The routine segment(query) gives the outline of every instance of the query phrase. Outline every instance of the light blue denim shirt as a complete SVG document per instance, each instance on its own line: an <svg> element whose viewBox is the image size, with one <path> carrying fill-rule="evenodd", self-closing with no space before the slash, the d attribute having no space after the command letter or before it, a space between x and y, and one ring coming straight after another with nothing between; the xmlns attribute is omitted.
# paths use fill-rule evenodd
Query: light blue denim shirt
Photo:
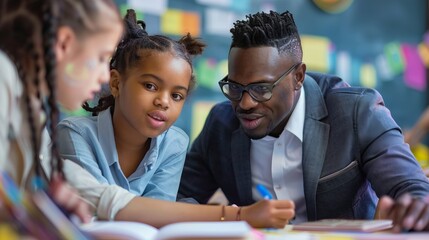
<svg viewBox="0 0 429 240"><path fill-rule="evenodd" d="M57 128L58 150L62 158L71 160L77 163L87 170L101 183L116 184L136 195L166 200L175 201L189 141L188 136L179 128L172 126L159 136L151 140L150 148L142 160L135 172L126 178L121 169L119 164L117 151L115 141L110 109L100 112L98 116L92 117L69 117L60 122Z"/></svg>

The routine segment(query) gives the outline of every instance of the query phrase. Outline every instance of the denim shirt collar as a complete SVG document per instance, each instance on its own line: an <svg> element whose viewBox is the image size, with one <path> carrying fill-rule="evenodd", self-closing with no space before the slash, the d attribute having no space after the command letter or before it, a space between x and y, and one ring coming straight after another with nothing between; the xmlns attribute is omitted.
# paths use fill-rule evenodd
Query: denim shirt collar
<svg viewBox="0 0 429 240"><path fill-rule="evenodd" d="M113 126L111 111L110 112L110 108L99 113L97 120L98 134L100 144L104 150L106 155L106 159L109 166L118 163L119 167L118 155L115 140ZM160 135L156 137L151 139L150 147L148 151L142 160L137 169L130 177L134 175L141 175L148 171L150 171L153 165L155 164L159 154L160 144L164 138L166 131Z"/></svg>

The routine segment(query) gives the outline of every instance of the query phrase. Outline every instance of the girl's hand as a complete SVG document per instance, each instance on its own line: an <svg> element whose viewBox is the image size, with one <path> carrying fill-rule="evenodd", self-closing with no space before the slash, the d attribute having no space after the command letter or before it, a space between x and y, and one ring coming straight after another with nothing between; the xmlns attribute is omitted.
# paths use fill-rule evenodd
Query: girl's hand
<svg viewBox="0 0 429 240"><path fill-rule="evenodd" d="M92 216L89 210L89 206L79 195L76 190L66 183L61 177L57 175L53 175L49 187L50 193L52 197L56 203L67 211L78 216L80 220L84 223L90 222Z"/></svg>
<svg viewBox="0 0 429 240"><path fill-rule="evenodd" d="M256 228L270 227L279 228L283 228L295 215L295 207L293 201L287 200L263 200L249 206L243 207L241 213L241 219L246 221L252 226Z"/></svg>

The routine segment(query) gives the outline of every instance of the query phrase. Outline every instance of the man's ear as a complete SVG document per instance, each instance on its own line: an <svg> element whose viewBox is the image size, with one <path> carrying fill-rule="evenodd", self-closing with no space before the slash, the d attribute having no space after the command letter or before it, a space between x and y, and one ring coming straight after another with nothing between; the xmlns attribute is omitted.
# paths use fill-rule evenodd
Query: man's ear
<svg viewBox="0 0 429 240"><path fill-rule="evenodd" d="M113 70L110 70L110 80L109 85L111 93L115 99L118 95L119 97L119 93L120 77L121 77L119 72L115 69L111 69Z"/></svg>
<svg viewBox="0 0 429 240"><path fill-rule="evenodd" d="M57 33L57 37L54 49L55 49L56 59L57 61L61 61L69 54L73 52L72 47L73 49L73 45L76 41L76 36L74 32L70 27L66 26L63 26L58 29Z"/></svg>
<svg viewBox="0 0 429 240"><path fill-rule="evenodd" d="M295 83L295 89L297 90L301 88L304 82L305 77L306 67L305 63L301 63L297 68L295 71L294 77Z"/></svg>

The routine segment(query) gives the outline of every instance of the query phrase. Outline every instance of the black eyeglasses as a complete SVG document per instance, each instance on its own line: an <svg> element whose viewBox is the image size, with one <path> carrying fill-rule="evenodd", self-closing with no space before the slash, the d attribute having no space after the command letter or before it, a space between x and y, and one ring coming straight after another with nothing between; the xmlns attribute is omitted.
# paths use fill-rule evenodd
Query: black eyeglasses
<svg viewBox="0 0 429 240"><path fill-rule="evenodd" d="M302 63L296 63L285 72L273 83L254 83L244 86L238 83L232 82L228 80L227 76L218 83L223 93L226 97L232 101L240 101L243 95L244 91L248 92L253 99L258 102L264 102L270 100L272 96L272 91L275 86L279 84L281 80L282 80L291 72L298 66Z"/></svg>

